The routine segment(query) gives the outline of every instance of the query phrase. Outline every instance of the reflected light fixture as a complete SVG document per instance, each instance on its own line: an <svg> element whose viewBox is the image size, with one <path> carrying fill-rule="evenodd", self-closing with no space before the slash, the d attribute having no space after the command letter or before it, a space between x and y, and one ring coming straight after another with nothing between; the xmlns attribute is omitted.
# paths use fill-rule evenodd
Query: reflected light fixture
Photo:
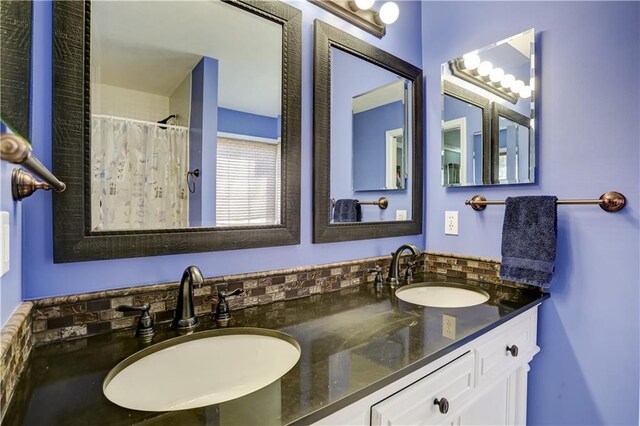
<svg viewBox="0 0 640 426"><path fill-rule="evenodd" d="M367 10L371 8L375 2L375 0L355 0L355 4L357 7L358 8L363 10Z"/></svg>
<svg viewBox="0 0 640 426"><path fill-rule="evenodd" d="M516 80L511 86L511 91L517 94L519 94L522 89L523 89L525 85L523 81L521 80Z"/></svg>
<svg viewBox="0 0 640 426"><path fill-rule="evenodd" d="M493 68L493 66L491 62L487 61L484 61L479 64L478 69L478 73L481 77L485 77L489 76Z"/></svg>
<svg viewBox="0 0 640 426"><path fill-rule="evenodd" d="M504 75L504 71L502 68L496 67L498 68L495 68L490 72L489 77L491 82L496 83L500 82L502 78Z"/></svg>
<svg viewBox="0 0 640 426"><path fill-rule="evenodd" d="M516 77L511 74L506 74L504 69L494 66L490 61L481 59L477 51L473 51L449 62L449 67L453 76L457 77L480 87L514 104L518 102L519 97L524 98L531 96L531 88L525 85L524 81L518 80L516 83Z"/></svg>
<svg viewBox="0 0 640 426"><path fill-rule="evenodd" d="M515 81L515 77L511 74L505 74L500 81L500 85L505 89L509 89Z"/></svg>
<svg viewBox="0 0 640 426"><path fill-rule="evenodd" d="M385 24L392 24L398 19L399 15L399 8L397 4L391 1L387 1L382 5L378 14L379 19Z"/></svg>
<svg viewBox="0 0 640 426"><path fill-rule="evenodd" d="M477 53L473 52L463 56L463 63L465 68L469 70L473 70L477 68L480 63L480 58Z"/></svg>
<svg viewBox="0 0 640 426"><path fill-rule="evenodd" d="M532 94L532 90L531 87L527 86L525 86L520 90L519 95L520 97L524 99L530 98Z"/></svg>

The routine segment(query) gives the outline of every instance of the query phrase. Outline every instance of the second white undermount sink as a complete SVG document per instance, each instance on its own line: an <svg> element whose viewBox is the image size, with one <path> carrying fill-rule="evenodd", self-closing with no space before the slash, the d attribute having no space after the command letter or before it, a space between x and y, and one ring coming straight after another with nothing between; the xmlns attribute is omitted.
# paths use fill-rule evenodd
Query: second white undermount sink
<svg viewBox="0 0 640 426"><path fill-rule="evenodd" d="M396 296L400 299L409 303L428 307L451 308L457 308L473 306L481 304L485 302L489 299L489 294L479 289L471 289L454 286L448 283L419 283L402 287L396 290Z"/></svg>
<svg viewBox="0 0 640 426"><path fill-rule="evenodd" d="M291 336L277 331L257 328L231 328L213 330L175 338L153 345L127 358L111 370L103 384L103 393L111 402L126 408L145 411L171 411L195 408L227 401L247 395L276 381L294 367L300 357L300 346Z"/></svg>

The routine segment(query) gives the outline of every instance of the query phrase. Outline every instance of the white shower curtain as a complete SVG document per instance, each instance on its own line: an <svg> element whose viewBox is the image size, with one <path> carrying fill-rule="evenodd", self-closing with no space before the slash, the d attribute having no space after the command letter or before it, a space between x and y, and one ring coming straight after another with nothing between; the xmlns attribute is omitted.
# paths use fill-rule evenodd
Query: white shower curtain
<svg viewBox="0 0 640 426"><path fill-rule="evenodd" d="M188 194L186 176L188 168L188 128L162 125L124 118L95 115L92 117L91 158L92 180L91 184L92 220L92 229L100 230L162 229L184 227L188 227Z"/></svg>

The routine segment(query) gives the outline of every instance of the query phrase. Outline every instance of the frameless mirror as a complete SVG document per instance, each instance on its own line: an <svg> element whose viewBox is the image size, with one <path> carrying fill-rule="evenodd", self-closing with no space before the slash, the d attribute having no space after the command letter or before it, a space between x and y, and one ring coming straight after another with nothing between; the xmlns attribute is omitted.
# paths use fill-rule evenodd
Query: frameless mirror
<svg viewBox="0 0 640 426"><path fill-rule="evenodd" d="M535 174L534 85L535 81L534 30L530 29L484 48L462 55L443 64L441 68L442 86L442 186L470 186L501 184L534 183Z"/></svg>
<svg viewBox="0 0 640 426"><path fill-rule="evenodd" d="M349 222L370 222L411 220L412 191L409 171L411 166L411 132L408 124L411 116L411 81L395 73L333 46L331 52L331 203L332 213L330 219L332 223ZM340 207L344 200L358 200L359 214L355 217L347 212L341 212ZM382 207L379 203L381 197L387 200L387 205ZM399 219L396 210L401 212Z"/></svg>
<svg viewBox="0 0 640 426"><path fill-rule="evenodd" d="M315 20L314 80L314 243L419 234L421 230L422 200L422 74L420 69L378 48L321 21Z"/></svg>
<svg viewBox="0 0 640 426"><path fill-rule="evenodd" d="M54 81L54 171L70 185L65 193L55 198L56 262L294 244L299 242L299 186L301 11L282 2L274 1L129 1L54 2Z"/></svg>

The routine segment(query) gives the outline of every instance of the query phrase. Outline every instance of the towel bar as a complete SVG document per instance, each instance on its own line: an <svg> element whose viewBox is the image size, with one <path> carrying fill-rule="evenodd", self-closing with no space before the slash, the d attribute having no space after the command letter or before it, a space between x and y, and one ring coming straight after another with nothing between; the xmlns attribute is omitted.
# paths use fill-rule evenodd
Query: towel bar
<svg viewBox="0 0 640 426"><path fill-rule="evenodd" d="M611 191L601 195L598 199L585 199L563 200L559 200L555 203L559 205L570 204L586 205L597 204L604 210L608 212L616 212L624 208L626 201L625 197L622 193ZM476 195L470 200L465 200L465 205L470 205L475 211L481 211L485 209L487 205L504 205L506 201L494 200L486 200L486 198L480 195Z"/></svg>
<svg viewBox="0 0 640 426"><path fill-rule="evenodd" d="M358 204L363 205L377 205L380 209L384 209L383 210L387 208L389 204L388 199L384 198L386 197L382 197L375 201L358 201ZM335 207L335 199L331 197L331 205Z"/></svg>

